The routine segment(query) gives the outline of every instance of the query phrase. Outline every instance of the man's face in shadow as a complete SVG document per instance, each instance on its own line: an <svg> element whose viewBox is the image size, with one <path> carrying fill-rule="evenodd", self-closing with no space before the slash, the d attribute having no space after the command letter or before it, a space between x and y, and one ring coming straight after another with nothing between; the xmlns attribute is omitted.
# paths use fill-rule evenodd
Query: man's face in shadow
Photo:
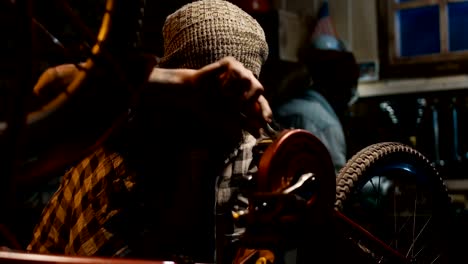
<svg viewBox="0 0 468 264"><path fill-rule="evenodd" d="M137 132L136 137L140 137L143 147L149 147L153 145L155 149L159 145L172 144L171 148L203 148L224 154L233 150L242 140L242 117L234 103L224 99L217 93L212 91L217 87L197 87L199 90L191 91L186 93L167 89L152 90L150 94L143 95L140 101L139 107L136 112L136 116Z"/></svg>

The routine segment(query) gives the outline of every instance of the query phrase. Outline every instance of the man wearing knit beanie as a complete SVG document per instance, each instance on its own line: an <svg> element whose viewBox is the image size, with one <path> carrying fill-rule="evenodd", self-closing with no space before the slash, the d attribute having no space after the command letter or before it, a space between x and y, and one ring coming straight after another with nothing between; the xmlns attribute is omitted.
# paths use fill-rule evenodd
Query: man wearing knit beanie
<svg viewBox="0 0 468 264"><path fill-rule="evenodd" d="M256 142L257 128L270 118L271 110L262 94L263 88L257 79L268 54L268 48L262 28L252 17L233 4L220 0L200 0L186 5L167 17L163 30L164 40L164 54L159 65L150 76L148 86L134 112L131 123L118 144L103 146L68 171L64 176L60 187L44 210L41 221L36 227L29 250L35 252L74 255L106 255L179 261L178 256L190 261L209 263L214 262L215 238L230 238L219 242L227 249L231 240L235 240L230 214L243 179L249 179L256 170L252 150ZM259 122L250 122L255 114L262 116ZM217 263L226 260L218 258ZM161 88L164 83L168 88Z"/></svg>
<svg viewBox="0 0 468 264"><path fill-rule="evenodd" d="M263 29L255 19L237 6L227 1L221 0L199 0L185 5L167 17L163 27L164 53L159 65L164 68L179 68L198 69L227 57L233 57L254 74L258 79L262 66L268 57L268 46ZM231 87L223 89L224 95L242 95L246 88L237 83ZM232 109L240 106L229 105L228 110L233 111L237 118L239 111L243 113L245 109ZM208 108L218 107L220 105L204 105ZM264 97L260 95L260 102L265 102ZM214 96L210 90L208 97ZM228 79L229 76L222 76Z"/></svg>
<svg viewBox="0 0 468 264"><path fill-rule="evenodd" d="M249 112L245 107L249 100L248 90L240 81L224 86L221 91L211 88L217 86L207 81L205 86L199 87L200 91L195 91L192 98L206 98L195 101L203 103L194 108L186 108L191 102L179 102L177 114L174 110L162 123L167 124L174 120L190 120L183 124L184 133L190 132L190 136L180 134L179 138L189 138L193 149L197 150L197 156L208 156L203 161L199 159L198 164L210 164L206 167L216 168L221 165L222 169L218 171L203 170L197 177L191 176L198 183L201 190L195 195L192 189L183 193L189 194L191 201L187 201L186 195L172 213L178 219L191 219L188 221L175 221L171 217L163 226L167 227L172 226L179 231L169 233L176 242L166 239L163 243L171 243L174 248L184 248L186 254L194 256L198 261L213 261L207 257L214 254L214 236L217 240L217 262L227 262L234 254L235 249L228 239L233 240L234 227L231 214L233 204L239 190L239 185L243 178L250 177L256 170L255 164L251 164L253 157L252 150L256 142L255 138L244 130L247 130L244 117ZM268 55L268 47L263 29L255 19L234 4L221 0L199 0L186 5L167 17L163 27L164 53L159 66L166 68L183 68L198 69L227 57L232 57L241 63L257 78ZM190 212L197 212L198 216L194 217ZM239 104L238 97L244 97ZM172 128L178 126L173 122ZM151 242L146 245L159 244ZM157 232L162 233L169 228ZM233 78L224 75L223 78ZM264 99L260 94L260 101ZM214 202L212 197L217 197Z"/></svg>
<svg viewBox="0 0 468 264"><path fill-rule="evenodd" d="M197 69L227 56L232 56L242 63L258 77L262 66L268 55L268 47L263 29L254 18L230 2L221 0L202 0L186 5L167 17L163 28L164 50L164 56L161 62L161 67L174 68L188 68Z"/></svg>

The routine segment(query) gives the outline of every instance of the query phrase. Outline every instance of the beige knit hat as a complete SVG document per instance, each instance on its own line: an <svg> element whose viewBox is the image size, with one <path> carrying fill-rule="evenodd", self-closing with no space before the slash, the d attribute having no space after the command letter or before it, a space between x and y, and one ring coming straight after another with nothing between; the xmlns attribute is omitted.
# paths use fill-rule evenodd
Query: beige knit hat
<svg viewBox="0 0 468 264"><path fill-rule="evenodd" d="M238 60L258 77L260 73L261 67L268 57L268 47L263 29L255 19L234 4L223 0L200 0L185 5L167 17L163 28L164 48L164 55L159 66L169 68L186 68L197 69L214 62L226 56L232 56Z"/></svg>

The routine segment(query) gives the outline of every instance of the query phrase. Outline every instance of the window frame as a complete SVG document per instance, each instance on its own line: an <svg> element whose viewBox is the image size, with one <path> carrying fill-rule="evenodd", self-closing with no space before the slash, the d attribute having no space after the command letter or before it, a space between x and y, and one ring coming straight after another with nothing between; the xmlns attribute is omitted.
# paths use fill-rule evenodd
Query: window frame
<svg viewBox="0 0 468 264"><path fill-rule="evenodd" d="M447 8L449 3L453 3L468 2L467 0L418 0L402 3L398 3L394 0L379 0L378 8L379 52L381 67L381 78L387 79L392 78L419 77L439 76L468 73L468 50L460 51L449 51L448 42L448 33L449 29ZM397 38L395 14L398 10L428 6L439 4L440 43L441 52L436 54L421 55L410 57L402 57L398 56L398 38Z"/></svg>

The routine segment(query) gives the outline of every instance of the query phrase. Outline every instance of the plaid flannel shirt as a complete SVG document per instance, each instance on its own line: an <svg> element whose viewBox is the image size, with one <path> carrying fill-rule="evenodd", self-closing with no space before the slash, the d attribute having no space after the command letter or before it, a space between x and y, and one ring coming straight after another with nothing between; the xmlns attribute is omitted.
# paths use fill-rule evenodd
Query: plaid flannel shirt
<svg viewBox="0 0 468 264"><path fill-rule="evenodd" d="M26 249L31 252L56 254L79 255L126 256L131 251L118 232L106 228L106 223L119 216L125 208L120 204L110 200L112 196L130 194L135 188L135 173L127 169L123 157L116 153L108 152L101 148L75 166L64 175L60 186L43 211L41 219L34 230L32 240ZM244 141L225 161L225 170L217 177L216 190L216 208L226 207L239 190L237 184L241 178L256 172L256 167L253 161L252 150L256 143L256 139L252 135L246 134Z"/></svg>

